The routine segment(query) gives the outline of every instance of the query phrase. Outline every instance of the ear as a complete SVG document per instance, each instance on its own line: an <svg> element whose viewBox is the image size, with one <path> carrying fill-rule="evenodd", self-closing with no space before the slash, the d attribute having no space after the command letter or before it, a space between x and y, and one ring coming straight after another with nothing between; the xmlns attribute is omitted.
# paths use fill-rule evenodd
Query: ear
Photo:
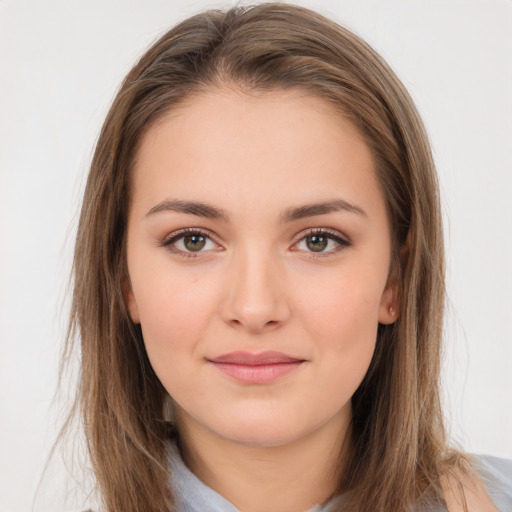
<svg viewBox="0 0 512 512"><path fill-rule="evenodd" d="M123 297L131 319L135 324L140 324L140 318L137 303L136 303L131 284L129 278L126 278L123 282Z"/></svg>
<svg viewBox="0 0 512 512"><path fill-rule="evenodd" d="M388 281L385 289L382 295L379 307L378 323L386 325L391 324L395 322L399 316L401 306L402 276L407 266L409 255L412 235L410 229L405 242L400 248L398 252L398 256L393 263L393 266L389 274Z"/></svg>
<svg viewBox="0 0 512 512"><path fill-rule="evenodd" d="M398 283L397 281L391 274L385 289L382 295L379 307L378 322L385 325L391 324L395 322L399 315L399 302Z"/></svg>

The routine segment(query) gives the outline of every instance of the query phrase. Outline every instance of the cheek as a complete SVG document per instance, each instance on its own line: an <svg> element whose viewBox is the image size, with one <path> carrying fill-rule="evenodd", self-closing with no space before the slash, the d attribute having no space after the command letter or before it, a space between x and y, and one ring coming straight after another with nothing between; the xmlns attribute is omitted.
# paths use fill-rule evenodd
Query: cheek
<svg viewBox="0 0 512 512"><path fill-rule="evenodd" d="M353 340L362 340L370 338L372 333L376 333L378 322L379 308L385 283L385 276L371 274L363 269L355 269L335 275L317 276L312 287L310 282L305 282L296 286L296 302L302 311L301 317L308 325L308 330L317 333L316 339L320 340L324 339L329 340L336 339L338 344L349 343Z"/></svg>
<svg viewBox="0 0 512 512"><path fill-rule="evenodd" d="M206 286L201 276L191 273L170 272L166 271L155 271L139 280L140 286L134 290L135 296L137 301L144 341L149 358L158 376L164 381L171 368L183 366L183 360L180 360L180 355L193 354L196 347L204 336L207 326L215 310L214 289Z"/></svg>
<svg viewBox="0 0 512 512"><path fill-rule="evenodd" d="M308 332L311 339L315 340L315 349L326 373L318 378L325 379L325 385L343 390L343 399L348 400L364 378L374 353L378 327L378 314L384 279L375 276L365 279L355 271L348 276L323 282L312 290L301 299L302 316L304 323L303 328Z"/></svg>

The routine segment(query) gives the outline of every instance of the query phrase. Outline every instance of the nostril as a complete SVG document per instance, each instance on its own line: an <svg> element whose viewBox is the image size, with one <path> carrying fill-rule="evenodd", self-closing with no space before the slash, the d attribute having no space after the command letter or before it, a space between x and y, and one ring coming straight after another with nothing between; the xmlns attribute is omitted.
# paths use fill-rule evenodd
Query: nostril
<svg viewBox="0 0 512 512"><path fill-rule="evenodd" d="M238 329L247 329L253 332L262 332L276 328L278 328L281 323L283 323L278 320L270 320L266 322L248 321L250 320L243 321L237 318L233 318L227 322L232 327Z"/></svg>

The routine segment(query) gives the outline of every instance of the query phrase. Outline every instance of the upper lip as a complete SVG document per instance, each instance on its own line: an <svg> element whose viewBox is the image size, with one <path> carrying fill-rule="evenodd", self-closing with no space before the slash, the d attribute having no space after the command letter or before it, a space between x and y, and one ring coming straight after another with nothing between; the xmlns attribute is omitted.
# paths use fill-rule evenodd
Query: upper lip
<svg viewBox="0 0 512 512"><path fill-rule="evenodd" d="M245 351L236 351L234 352L228 353L208 360L215 363L235 364L244 365L262 365L299 362L303 361L303 359L293 357L283 353L275 351L268 351L257 353L253 353Z"/></svg>

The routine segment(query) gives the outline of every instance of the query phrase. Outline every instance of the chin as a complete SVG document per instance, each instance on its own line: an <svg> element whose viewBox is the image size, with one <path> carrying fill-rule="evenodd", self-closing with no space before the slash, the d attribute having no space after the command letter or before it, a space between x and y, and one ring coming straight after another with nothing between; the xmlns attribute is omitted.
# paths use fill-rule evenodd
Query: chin
<svg viewBox="0 0 512 512"><path fill-rule="evenodd" d="M237 416L229 418L229 421L225 421L215 426L210 426L218 435L231 442L246 446L261 447L277 447L287 445L298 441L319 428L321 424L304 422L304 418L299 418L289 415L284 418L282 414L276 415L243 415L239 413Z"/></svg>
<svg viewBox="0 0 512 512"><path fill-rule="evenodd" d="M243 446L267 448L284 446L288 445L301 438L301 435L291 432L282 431L282 429L270 428L263 431L255 431L254 429L243 431L238 430L235 432L230 431L224 433L223 437L227 440Z"/></svg>

